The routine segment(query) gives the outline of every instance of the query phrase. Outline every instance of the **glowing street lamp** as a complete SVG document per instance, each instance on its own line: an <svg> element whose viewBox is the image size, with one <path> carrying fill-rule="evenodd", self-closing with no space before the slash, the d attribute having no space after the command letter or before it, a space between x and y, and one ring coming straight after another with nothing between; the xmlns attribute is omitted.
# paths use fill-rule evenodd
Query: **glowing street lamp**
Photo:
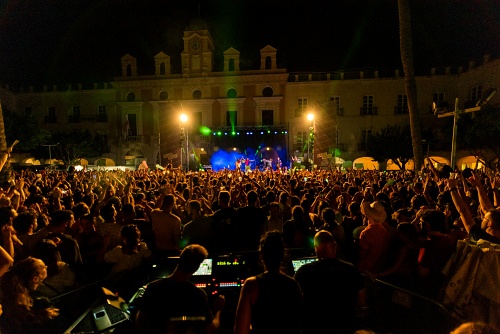
<svg viewBox="0 0 500 334"><path fill-rule="evenodd" d="M186 158L186 170L189 170L189 145L188 132L186 127L185 126L188 120L188 116L186 114L182 113L179 118L181 123L180 127L181 135L181 145L180 164L182 168L183 158L182 159L183 154L183 149L185 148ZM185 139L185 146L184 145L184 137Z"/></svg>
<svg viewBox="0 0 500 334"><path fill-rule="evenodd" d="M307 120L310 122L312 122L312 127L309 127L309 131L307 145L307 158L310 166L311 162L310 155L311 148L310 150L311 142L311 137L314 136L315 126L314 114L312 113L308 113L307 116Z"/></svg>

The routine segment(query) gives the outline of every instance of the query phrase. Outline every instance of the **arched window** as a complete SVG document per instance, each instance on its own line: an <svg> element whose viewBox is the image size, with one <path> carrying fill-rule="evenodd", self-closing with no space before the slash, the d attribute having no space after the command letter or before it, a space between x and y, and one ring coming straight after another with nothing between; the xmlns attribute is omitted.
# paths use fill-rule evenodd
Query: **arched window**
<svg viewBox="0 0 500 334"><path fill-rule="evenodd" d="M159 96L160 100L162 100L163 101L168 100L168 93L166 91L162 91Z"/></svg>
<svg viewBox="0 0 500 334"><path fill-rule="evenodd" d="M166 73L166 67L164 62L163 61L160 65L160 75L165 75Z"/></svg>
<svg viewBox="0 0 500 334"><path fill-rule="evenodd" d="M235 69L235 63L233 58L231 58L230 60L229 58L228 69L230 71L234 71Z"/></svg>
<svg viewBox="0 0 500 334"><path fill-rule="evenodd" d="M272 67L272 60L270 56L268 56L267 58L266 56L265 63L265 69L271 69Z"/></svg>
<svg viewBox="0 0 500 334"><path fill-rule="evenodd" d="M126 73L127 77L131 77L132 75L132 68L130 64L128 64L127 67Z"/></svg>
<svg viewBox="0 0 500 334"><path fill-rule="evenodd" d="M265 87L262 92L262 95L265 97L272 97L273 95L273 89L270 87Z"/></svg>
<svg viewBox="0 0 500 334"><path fill-rule="evenodd" d="M237 96L237 91L234 89L229 89L227 92L227 97L230 98L236 98Z"/></svg>
<svg viewBox="0 0 500 334"><path fill-rule="evenodd" d="M193 99L200 99L202 95L201 91L199 90L195 90L192 95Z"/></svg>
<svg viewBox="0 0 500 334"><path fill-rule="evenodd" d="M127 100L128 102L132 102L135 101L135 94L132 92L127 95Z"/></svg>

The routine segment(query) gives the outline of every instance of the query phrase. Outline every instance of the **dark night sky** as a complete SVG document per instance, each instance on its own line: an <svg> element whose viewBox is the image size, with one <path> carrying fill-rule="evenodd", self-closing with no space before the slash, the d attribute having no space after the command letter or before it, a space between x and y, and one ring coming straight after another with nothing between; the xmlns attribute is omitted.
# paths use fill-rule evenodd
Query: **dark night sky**
<svg viewBox="0 0 500 334"><path fill-rule="evenodd" d="M14 85L65 82L87 82L108 81L120 74L120 58L128 52L138 59L139 75L153 74L153 56L162 50L172 57L173 72L180 73L180 54L182 50L182 33L191 18L201 15L208 25L216 46L216 71L221 69L222 52L232 46L241 52L241 69L255 69L259 68L259 50L268 44L278 48L278 66L292 71L321 71L366 68L391 69L400 68L397 0L310 0L304 1L260 0L25 0L0 0L0 82ZM430 67L466 66L469 60L481 61L483 55L488 52L495 58L500 56L500 0L411 0L416 71L428 73Z"/></svg>

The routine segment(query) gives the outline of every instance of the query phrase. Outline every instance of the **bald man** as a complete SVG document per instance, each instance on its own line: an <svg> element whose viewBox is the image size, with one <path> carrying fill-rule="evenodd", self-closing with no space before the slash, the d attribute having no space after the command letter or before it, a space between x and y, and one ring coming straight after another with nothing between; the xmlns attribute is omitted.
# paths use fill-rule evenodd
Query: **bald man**
<svg viewBox="0 0 500 334"><path fill-rule="evenodd" d="M351 333L355 329L355 312L364 287L364 279L355 266L336 258L336 251L337 245L331 233L325 230L321 230L314 236L314 248L318 261L301 266L294 278L298 281L304 296L306 314L305 319L304 334L313 333Z"/></svg>

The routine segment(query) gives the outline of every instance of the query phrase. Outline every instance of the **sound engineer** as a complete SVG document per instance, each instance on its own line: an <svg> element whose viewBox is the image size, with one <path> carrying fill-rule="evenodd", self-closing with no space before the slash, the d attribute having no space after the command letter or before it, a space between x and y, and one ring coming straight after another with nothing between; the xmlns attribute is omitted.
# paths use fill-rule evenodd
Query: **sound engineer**
<svg viewBox="0 0 500 334"><path fill-rule="evenodd" d="M189 281L208 254L207 250L201 245L193 244L184 248L180 255L179 261L173 273L169 276L149 284L144 294L136 319L136 326L140 333L176 333L180 327L184 328L188 327L196 333L216 333L220 326L220 314L225 304L225 296L219 295L214 302L213 313L205 291L197 287ZM177 321L183 318L189 320L185 323Z"/></svg>

